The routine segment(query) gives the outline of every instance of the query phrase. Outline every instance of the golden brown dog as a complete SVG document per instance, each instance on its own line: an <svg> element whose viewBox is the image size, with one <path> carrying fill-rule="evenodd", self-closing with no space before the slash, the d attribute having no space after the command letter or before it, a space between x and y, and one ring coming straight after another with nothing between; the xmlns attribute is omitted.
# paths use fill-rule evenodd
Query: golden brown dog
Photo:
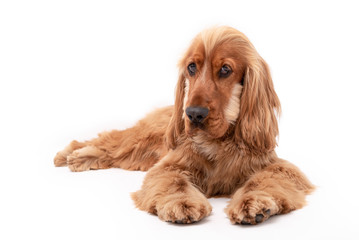
<svg viewBox="0 0 359 240"><path fill-rule="evenodd" d="M256 224L264 221L273 215L286 213L302 207L305 203L305 196L313 190L313 186L299 169L290 163L277 157L275 150L278 131L277 116L280 112L280 102L275 92L268 66L244 34L230 27L216 27L205 31L197 35L179 63L179 75L174 106L167 107L153 112L129 129L103 133L91 141L81 142L74 141L62 151L57 154L54 160L56 166L67 166L73 171L79 171L117 167L130 170L149 170L144 180L142 189L132 194L132 198L139 209L155 214L162 220L179 223L190 223L198 221L211 214L211 206L208 201L208 197L221 196L232 197L225 211L232 223Z"/></svg>

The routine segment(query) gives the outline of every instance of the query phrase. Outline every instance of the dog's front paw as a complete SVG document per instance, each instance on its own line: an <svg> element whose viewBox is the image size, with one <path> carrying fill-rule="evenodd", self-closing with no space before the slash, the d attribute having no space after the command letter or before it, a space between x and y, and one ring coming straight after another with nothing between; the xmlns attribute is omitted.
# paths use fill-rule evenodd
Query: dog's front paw
<svg viewBox="0 0 359 240"><path fill-rule="evenodd" d="M199 200L188 198L176 198L178 199L173 199L167 202L163 203L163 205L157 205L157 214L160 219L164 221L176 223L180 223L184 224L197 222L211 214L212 208L207 199Z"/></svg>
<svg viewBox="0 0 359 240"><path fill-rule="evenodd" d="M280 211L275 201L271 197L267 196L252 194L247 194L238 201L231 201L226 209L226 212L232 224L236 224L249 225L254 225L262 222L268 219L270 216L275 215Z"/></svg>

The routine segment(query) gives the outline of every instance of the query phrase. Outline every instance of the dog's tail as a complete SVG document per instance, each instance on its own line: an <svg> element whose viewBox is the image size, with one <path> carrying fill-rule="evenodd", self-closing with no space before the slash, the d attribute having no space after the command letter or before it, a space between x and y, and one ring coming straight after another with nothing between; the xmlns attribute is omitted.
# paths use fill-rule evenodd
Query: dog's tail
<svg viewBox="0 0 359 240"><path fill-rule="evenodd" d="M173 112L173 106L159 109L151 113L143 119L138 122L134 127L121 131L116 130L99 134L98 138L93 139L85 142L72 141L65 149L57 153L54 159L55 166L67 166L73 171L82 171L94 169L116 168L120 168L128 170L138 170L145 171L152 167L159 159L166 155L168 150L165 141L165 132Z"/></svg>

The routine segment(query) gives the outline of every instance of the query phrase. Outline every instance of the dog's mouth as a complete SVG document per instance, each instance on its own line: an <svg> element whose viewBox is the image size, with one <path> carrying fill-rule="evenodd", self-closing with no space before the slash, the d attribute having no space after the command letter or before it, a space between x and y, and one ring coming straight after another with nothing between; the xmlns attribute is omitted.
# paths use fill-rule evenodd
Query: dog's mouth
<svg viewBox="0 0 359 240"><path fill-rule="evenodd" d="M191 137L197 135L197 133L200 131L204 131L205 133L206 129L205 124L203 123L197 122L193 122L189 124L189 129L187 131L187 135Z"/></svg>
<svg viewBox="0 0 359 240"><path fill-rule="evenodd" d="M206 121L200 122L194 122L186 121L185 128L185 132L188 137L193 137L200 134L204 134L208 139L217 139L222 137L223 136L231 129L229 123L215 119L217 121L212 122L210 117L204 120Z"/></svg>
<svg viewBox="0 0 359 240"><path fill-rule="evenodd" d="M193 123L191 123L191 128L194 129L198 128L199 129L204 130L205 127L203 123L195 122Z"/></svg>

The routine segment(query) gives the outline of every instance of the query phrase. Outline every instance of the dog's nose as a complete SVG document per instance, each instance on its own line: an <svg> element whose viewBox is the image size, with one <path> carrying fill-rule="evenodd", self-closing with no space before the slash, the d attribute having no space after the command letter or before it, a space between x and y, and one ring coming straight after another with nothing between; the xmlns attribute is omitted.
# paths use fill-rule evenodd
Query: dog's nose
<svg viewBox="0 0 359 240"><path fill-rule="evenodd" d="M202 123L207 116L209 112L210 111L206 108L200 107L187 107L185 111L187 116L188 116L189 120L194 123Z"/></svg>

